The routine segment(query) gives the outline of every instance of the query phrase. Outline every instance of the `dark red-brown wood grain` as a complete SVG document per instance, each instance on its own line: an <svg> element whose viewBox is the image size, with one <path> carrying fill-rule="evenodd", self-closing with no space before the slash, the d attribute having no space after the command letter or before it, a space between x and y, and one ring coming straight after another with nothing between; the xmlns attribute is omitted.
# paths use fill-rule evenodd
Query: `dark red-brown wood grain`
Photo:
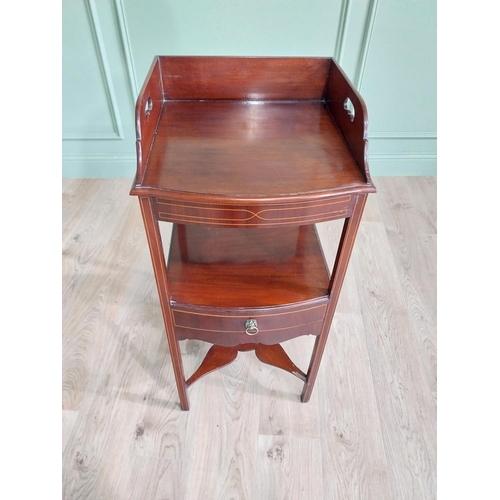
<svg viewBox="0 0 500 500"><path fill-rule="evenodd" d="M332 120L326 105L322 102L264 103L211 101L197 102L166 101L159 121L143 184L166 190L193 193L206 197L215 196L236 196L248 198L289 196L351 188L363 190L366 184L343 138Z"/></svg>
<svg viewBox="0 0 500 500"><path fill-rule="evenodd" d="M314 225L279 228L233 229L174 225L168 263L168 270L174 326L178 337L211 341L223 346L233 346L250 340L266 344L273 344L305 334L319 334L328 299L329 274L315 230ZM257 320L259 332L256 336L248 336L245 332L245 321L251 318Z"/></svg>
<svg viewBox="0 0 500 500"><path fill-rule="evenodd" d="M223 203L225 198L251 201L285 199L307 200L319 195L326 196L336 194L340 191L347 193L374 192L369 175L366 153L367 112L363 100L334 61L326 58L258 58L159 56L154 62L137 103L138 173L131 194L168 199ZM345 98L350 98L355 108L355 118L352 123L344 106ZM153 111L147 117L144 111L149 97L153 103Z"/></svg>
<svg viewBox="0 0 500 500"><path fill-rule="evenodd" d="M135 182L137 184L141 184L143 179L150 149L153 141L154 135L162 109L163 103L163 88L161 80L160 65L159 59L157 56L154 60L142 89L136 103L136 139L137 161L137 172ZM149 99L152 107L147 113L147 105Z"/></svg>
<svg viewBox="0 0 500 500"><path fill-rule="evenodd" d="M160 57L161 70L165 99L172 100L205 100L222 99L245 100L319 100L324 96L326 76L330 65L330 60L326 58L240 57L195 57L172 56L168 57Z"/></svg>
<svg viewBox="0 0 500 500"><path fill-rule="evenodd" d="M367 158L367 134L368 118L365 103L335 60L327 58L218 57L156 56L139 95L136 108L137 172L130 194L139 196L182 410L189 409L187 386L213 370L232 361L240 350L254 349L260 360L289 371L305 381L301 399L306 403L311 395L368 193L376 192L370 177ZM331 277L313 224L343 217L345 224ZM308 333L317 336L307 375L297 369L278 343ZM216 344L187 383L184 374L178 340L197 339ZM174 222L167 267L158 221ZM248 319L256 320L258 327L246 329ZM354 109L354 117L346 108L347 98Z"/></svg>
<svg viewBox="0 0 500 500"><path fill-rule="evenodd" d="M185 226L185 242L180 242L178 225L174 225L168 265L171 300L173 304L228 308L256 308L292 304L322 297L326 299L328 294L329 274L315 230L314 225L279 228L215 228L199 226Z"/></svg>

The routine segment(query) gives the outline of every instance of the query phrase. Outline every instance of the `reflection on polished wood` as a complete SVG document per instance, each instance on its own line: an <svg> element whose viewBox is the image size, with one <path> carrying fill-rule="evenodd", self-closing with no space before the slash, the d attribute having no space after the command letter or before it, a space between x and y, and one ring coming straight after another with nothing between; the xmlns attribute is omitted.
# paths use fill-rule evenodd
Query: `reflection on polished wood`
<svg viewBox="0 0 500 500"><path fill-rule="evenodd" d="M279 103L267 102L170 102L166 101L157 127L154 146L150 154L143 185L171 191L186 191L186 177L190 177L189 192L204 195L223 196L270 197L275 193L306 193L346 188L366 188L366 183L353 158L341 134L332 119L326 104L320 101Z"/></svg>
<svg viewBox="0 0 500 500"><path fill-rule="evenodd" d="M168 262L169 279L172 304L205 307L235 307L260 308L304 302L319 298L328 299L329 274L314 226L297 226L282 228L226 228L195 226L186 226L174 224Z"/></svg>

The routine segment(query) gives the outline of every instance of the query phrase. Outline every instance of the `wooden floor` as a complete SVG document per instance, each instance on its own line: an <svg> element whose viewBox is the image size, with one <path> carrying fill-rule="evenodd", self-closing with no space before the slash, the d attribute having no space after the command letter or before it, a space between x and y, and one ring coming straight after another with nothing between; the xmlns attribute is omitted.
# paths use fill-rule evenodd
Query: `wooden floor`
<svg viewBox="0 0 500 500"><path fill-rule="evenodd" d="M189 389L191 409L188 413L180 410L148 248L137 199L128 196L131 179L68 179L63 181L63 367L62 375L63 499L166 499L339 500L436 499L436 180L432 177L375 178L378 193L369 197L315 387L309 404L300 403L302 382L290 374L259 362L252 351L240 353L234 363L200 380ZM292 360L306 371L314 338L307 336L283 343ZM182 346L186 374L191 374L202 360L210 345L197 341L183 341ZM339 222L320 224L318 228L331 266L340 226ZM167 235L170 226L164 223L162 230Z"/></svg>

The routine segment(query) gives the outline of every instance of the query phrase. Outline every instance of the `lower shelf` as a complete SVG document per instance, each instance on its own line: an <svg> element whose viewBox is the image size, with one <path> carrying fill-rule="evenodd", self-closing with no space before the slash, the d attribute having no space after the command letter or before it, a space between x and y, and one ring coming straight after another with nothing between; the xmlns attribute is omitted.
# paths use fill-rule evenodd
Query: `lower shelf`
<svg viewBox="0 0 500 500"><path fill-rule="evenodd" d="M319 335L328 298L329 273L314 226L307 226L280 228L220 228L174 224L168 262L168 271L172 308L176 337L180 340L189 338L203 340L220 345L232 346L250 341L265 344L274 344L301 335ZM246 323L250 319L256 319L257 327L249 330Z"/></svg>

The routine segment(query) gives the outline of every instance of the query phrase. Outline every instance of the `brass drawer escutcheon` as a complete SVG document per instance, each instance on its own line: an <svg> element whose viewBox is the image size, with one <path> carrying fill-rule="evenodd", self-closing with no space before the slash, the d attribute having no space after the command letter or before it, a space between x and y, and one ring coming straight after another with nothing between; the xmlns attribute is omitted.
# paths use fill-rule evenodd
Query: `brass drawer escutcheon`
<svg viewBox="0 0 500 500"><path fill-rule="evenodd" d="M258 334L259 330L258 328L257 321L254 319L249 319L245 321L245 333L248 335L254 335Z"/></svg>

